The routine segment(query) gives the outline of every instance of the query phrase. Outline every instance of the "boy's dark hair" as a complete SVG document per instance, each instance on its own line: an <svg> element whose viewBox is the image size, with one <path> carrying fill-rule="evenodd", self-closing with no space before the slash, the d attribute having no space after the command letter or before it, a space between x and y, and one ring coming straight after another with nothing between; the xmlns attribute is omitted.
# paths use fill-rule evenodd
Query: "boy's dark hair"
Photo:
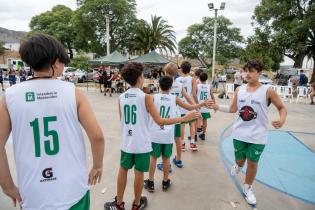
<svg viewBox="0 0 315 210"><path fill-rule="evenodd" d="M261 61L258 59L253 59L249 61L248 61L244 67L249 69L249 70L254 68L255 69L259 72L261 72L263 69L263 65L262 61Z"/></svg>
<svg viewBox="0 0 315 210"><path fill-rule="evenodd" d="M164 91L169 91L167 90L171 89L173 83L173 79L171 77L167 76L162 76L159 80L159 84L160 88Z"/></svg>
<svg viewBox="0 0 315 210"><path fill-rule="evenodd" d="M208 77L208 75L204 72L202 72L199 77L201 82L203 82L207 81Z"/></svg>
<svg viewBox="0 0 315 210"><path fill-rule="evenodd" d="M129 63L123 67L121 76L122 76L125 81L132 86L136 85L137 81L137 80L143 73L144 68L143 64L136 62L133 62Z"/></svg>
<svg viewBox="0 0 315 210"><path fill-rule="evenodd" d="M205 72L201 69L199 67L195 72L195 76L200 77L201 73Z"/></svg>
<svg viewBox="0 0 315 210"><path fill-rule="evenodd" d="M189 73L191 69L191 65L190 62L186 61L185 61L181 64L180 68L181 66L182 71L184 74L188 74Z"/></svg>
<svg viewBox="0 0 315 210"><path fill-rule="evenodd" d="M70 60L67 54L63 45L57 40L53 37L46 34L38 33L33 35L22 43L20 47L19 52L22 60L27 64L35 71L37 71L50 68L55 62L58 58L61 63L68 64Z"/></svg>

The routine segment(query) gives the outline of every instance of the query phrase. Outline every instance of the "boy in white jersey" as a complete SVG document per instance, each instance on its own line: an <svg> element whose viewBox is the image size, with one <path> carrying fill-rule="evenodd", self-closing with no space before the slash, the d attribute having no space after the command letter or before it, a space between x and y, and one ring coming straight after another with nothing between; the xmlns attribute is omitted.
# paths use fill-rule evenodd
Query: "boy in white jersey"
<svg viewBox="0 0 315 210"><path fill-rule="evenodd" d="M186 91L191 98L192 96L192 92L196 82L189 74L191 70L191 65L188 61L184 61L181 65L181 69L182 75L176 79L176 81L182 84L183 88L185 88ZM190 137L191 135L190 144L190 150L195 151L199 150L198 149L197 145L195 140L196 132L195 126L196 120L192 120L194 121L189 122L190 130ZM182 151L185 151L185 143L184 139L185 129L185 124L184 122L181 126L181 131L182 147ZM181 111L181 115L183 116L188 111L184 109L180 109ZM185 99L183 98L182 99L185 103Z"/></svg>
<svg viewBox="0 0 315 210"><path fill-rule="evenodd" d="M170 159L172 152L175 130L174 132L175 126L174 125L160 126L156 124L153 120L150 120L150 137L152 144L153 151L151 153L150 163L149 178L144 181L144 187L150 192L154 192L154 176L156 163L157 159L162 155L163 163L161 164L159 169L163 169L164 177L163 176L162 186L163 190L167 190L171 184L169 177L170 163ZM194 105L190 105L183 102L180 98L175 95L169 94L173 83L173 79L168 76L162 76L159 81L160 93L154 95L154 103L159 113L162 118L172 118L176 117L177 113L177 105L188 110L197 109L207 104L210 105L209 101L204 100L200 104Z"/></svg>
<svg viewBox="0 0 315 210"><path fill-rule="evenodd" d="M232 175L236 175L241 169L247 159L247 168L243 191L245 198L248 203L253 205L256 204L256 198L253 192L252 187L257 171L258 162L261 155L267 142L268 120L268 104L273 103L279 111L280 118L272 122L272 125L277 129L281 128L285 122L287 113L285 108L277 93L267 86L263 85L259 82L259 78L263 69L263 65L261 61L255 58L254 60L248 61L244 68L244 75L248 84L238 87L235 92L230 106L217 105L213 102L212 107L213 109L228 113L234 113L238 112L238 117L233 125L233 132L232 132L236 164L232 167L231 172Z"/></svg>
<svg viewBox="0 0 315 210"><path fill-rule="evenodd" d="M0 126L0 184L4 193L11 198L15 206L17 201L24 210L59 210L90 209L90 204L88 184L93 185L100 181L102 173L104 148L104 137L86 97L72 84L55 79L63 73L64 65L70 61L61 43L51 36L40 34L35 34L21 44L19 52L22 60L34 70L34 78L30 80L7 89L5 97L0 101L0 111L1 115ZM11 131L12 133L15 159L17 171L18 189L12 180L5 151L5 145ZM93 157L93 166L88 176L84 140L80 125L84 128L90 140Z"/></svg>
<svg viewBox="0 0 315 210"><path fill-rule="evenodd" d="M177 65L172 63L168 63L164 68L164 71L166 75L166 76L170 76L173 80L173 84L171 89L170 92L172 95L175 95L180 98L185 98L186 100L189 104L193 104L193 101L187 93L185 88L183 88L182 84L175 80L176 74L177 76L178 69ZM183 163L181 158L182 148L181 129L181 124L176 124L175 127L175 135L176 151L176 155L173 159L173 163L179 168L183 168ZM178 114L180 117L180 110L178 106Z"/></svg>
<svg viewBox="0 0 315 210"><path fill-rule="evenodd" d="M193 86L193 91L192 89L193 95L193 97L196 103L199 103L196 100L194 95L197 90L198 83L199 85L200 83L200 77L201 73L205 72L202 69L198 68L199 69L195 70L194 78L193 78L195 81L195 86ZM198 118L195 124L196 134L195 138L196 142L198 140L197 135L198 133L199 135L202 131L202 117ZM188 139L192 138L189 135Z"/></svg>
<svg viewBox="0 0 315 210"><path fill-rule="evenodd" d="M134 188L135 198L131 209L135 210L144 209L147 205L147 198L141 195L143 187L144 177L143 173L149 171L150 159L150 153L152 150L148 126L150 117L160 126L188 121L199 117L201 115L197 112L189 113L183 117L179 118L161 118L155 107L152 96L144 93L140 88L142 88L144 80L143 74L144 66L140 63L133 62L128 64L123 68L122 75L123 79L132 87L119 97L119 110L121 121L121 151L120 166L117 183L117 196L115 197L115 201L105 203L105 209L110 210L121 210L125 209L123 199L127 178L128 170L135 166L135 173Z"/></svg>
<svg viewBox="0 0 315 210"><path fill-rule="evenodd" d="M215 99L212 90L211 85L206 83L208 78L208 75L204 72L200 74L199 79L200 81L195 92L194 93L194 98L197 103L202 102L206 100L211 98L211 99L215 104ZM206 108L202 107L200 111L201 111L202 121L202 132L199 136L199 137L201 140L205 140L205 135L207 127L207 119L211 118L210 110Z"/></svg>

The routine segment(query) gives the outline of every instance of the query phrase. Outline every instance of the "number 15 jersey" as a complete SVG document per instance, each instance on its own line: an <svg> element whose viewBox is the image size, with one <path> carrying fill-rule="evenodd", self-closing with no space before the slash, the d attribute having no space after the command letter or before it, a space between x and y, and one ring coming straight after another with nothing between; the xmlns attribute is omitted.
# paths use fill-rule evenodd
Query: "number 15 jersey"
<svg viewBox="0 0 315 210"><path fill-rule="evenodd" d="M80 200L85 194L88 189L88 175L84 140L78 118L77 113L77 107L75 95L75 86L71 83L61 81L52 79L48 80L37 80L27 81L9 88L6 91L6 102L11 120L14 154L16 164L18 185L22 197L24 210L64 210L68 209Z"/></svg>

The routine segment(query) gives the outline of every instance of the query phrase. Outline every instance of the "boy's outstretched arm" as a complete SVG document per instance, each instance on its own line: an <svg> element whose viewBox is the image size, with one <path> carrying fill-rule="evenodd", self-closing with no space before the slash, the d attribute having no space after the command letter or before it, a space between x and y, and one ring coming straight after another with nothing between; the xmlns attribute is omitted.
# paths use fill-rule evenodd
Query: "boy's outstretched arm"
<svg viewBox="0 0 315 210"><path fill-rule="evenodd" d="M183 108L187 110L192 110L201 108L202 106L206 106L206 105L210 106L210 104L208 100L201 103L190 105L192 104L188 104L182 101L180 98L176 97L176 104Z"/></svg>
<svg viewBox="0 0 315 210"><path fill-rule="evenodd" d="M267 102L269 98L270 99L271 103L275 105L279 112L280 118L278 120L272 121L272 125L277 129L281 128L285 122L286 120L287 112L285 107L281 100L275 91L270 88L267 91Z"/></svg>
<svg viewBox="0 0 315 210"><path fill-rule="evenodd" d="M89 184L94 185L100 182L101 180L103 169L103 161L105 142L103 134L101 129L96 119L93 111L89 103L84 95L80 90L76 89L76 95L77 107L78 117L80 122L87 134L91 144L91 148L93 157L93 166L89 174Z"/></svg>
<svg viewBox="0 0 315 210"><path fill-rule="evenodd" d="M219 111L227 113L236 113L237 111L237 96L239 89L239 87L238 86L234 92L231 104L229 105L231 106L225 105L219 105L214 102L216 101L210 101L210 108L216 110L214 111Z"/></svg>
<svg viewBox="0 0 315 210"><path fill-rule="evenodd" d="M191 97L190 97L185 89L186 88L182 88L182 94L185 99L186 99L189 104L194 104L194 103Z"/></svg>
<svg viewBox="0 0 315 210"><path fill-rule="evenodd" d="M11 122L9 114L5 100L4 96L0 102L0 111L1 115L0 126L0 185L4 194L5 194L12 199L14 207L15 207L17 202L19 203L21 209L21 206L22 200L17 187L16 187L14 183L10 172L9 167L8 161L5 149L5 146L10 134L11 130Z"/></svg>
<svg viewBox="0 0 315 210"><path fill-rule="evenodd" d="M145 99L145 101L146 107L152 118L158 125L166 125L175 124L183 122L192 121L190 120L196 119L200 117L200 113L195 112L185 113L187 114L183 117L177 118L161 118L155 106L153 101L153 97L150 95L146 94Z"/></svg>

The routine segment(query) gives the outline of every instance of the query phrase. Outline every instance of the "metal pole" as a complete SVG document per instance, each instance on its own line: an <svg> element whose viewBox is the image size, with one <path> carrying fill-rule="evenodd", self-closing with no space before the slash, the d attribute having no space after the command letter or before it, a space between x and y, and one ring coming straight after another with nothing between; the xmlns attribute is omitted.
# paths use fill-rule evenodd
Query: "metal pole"
<svg viewBox="0 0 315 210"><path fill-rule="evenodd" d="M109 30L109 16L107 15L105 16L106 20L106 32L107 46L107 57L110 53L110 45Z"/></svg>
<svg viewBox="0 0 315 210"><path fill-rule="evenodd" d="M214 79L215 75L215 63L216 49L217 33L217 15L218 9L213 10L215 11L215 15L214 30L213 51L212 69L212 79Z"/></svg>

